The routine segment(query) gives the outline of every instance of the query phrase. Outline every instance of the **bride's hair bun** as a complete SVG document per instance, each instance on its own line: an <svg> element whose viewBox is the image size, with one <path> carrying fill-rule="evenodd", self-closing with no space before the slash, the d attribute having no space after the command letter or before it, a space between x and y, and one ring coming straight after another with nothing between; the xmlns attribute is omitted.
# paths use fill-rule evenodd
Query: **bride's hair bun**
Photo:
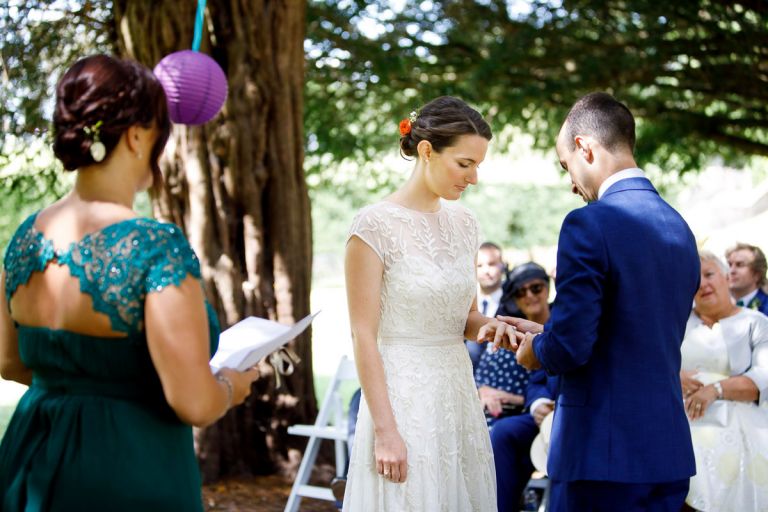
<svg viewBox="0 0 768 512"><path fill-rule="evenodd" d="M400 137L400 152L403 157L414 157L418 155L417 146L423 140L429 141L435 151L440 152L444 149L455 144L457 138L463 135L479 135L491 141L492 135L491 129L480 113L458 98L450 96L442 96L431 101L422 107L417 113L414 120L411 120L409 132Z"/></svg>

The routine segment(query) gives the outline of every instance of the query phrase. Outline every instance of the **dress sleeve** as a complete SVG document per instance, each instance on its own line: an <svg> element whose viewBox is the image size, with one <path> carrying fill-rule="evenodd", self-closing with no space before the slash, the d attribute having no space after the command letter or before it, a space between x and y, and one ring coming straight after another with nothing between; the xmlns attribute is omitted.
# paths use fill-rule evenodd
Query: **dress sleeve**
<svg viewBox="0 0 768 512"><path fill-rule="evenodd" d="M383 216L370 208L365 208L358 212L353 221L348 234L347 244L353 236L357 237L369 246L376 254L382 262L385 262L385 239L388 230L386 221Z"/></svg>
<svg viewBox="0 0 768 512"><path fill-rule="evenodd" d="M200 280L201 276L199 261L186 238L179 227L172 224L162 224L152 235L152 243L146 276L144 280L144 291L148 293L161 291L169 285L179 286L189 274Z"/></svg>
<svg viewBox="0 0 768 512"><path fill-rule="evenodd" d="M750 368L744 375L751 379L755 384L759 391L759 405L768 404L768 318L761 314L755 314L752 325L750 327L750 344L752 351L752 363Z"/></svg>

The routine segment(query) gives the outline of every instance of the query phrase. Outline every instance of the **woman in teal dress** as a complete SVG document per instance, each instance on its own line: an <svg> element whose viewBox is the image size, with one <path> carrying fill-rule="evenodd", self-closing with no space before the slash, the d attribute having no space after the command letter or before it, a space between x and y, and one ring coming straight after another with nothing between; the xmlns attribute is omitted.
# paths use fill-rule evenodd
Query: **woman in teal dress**
<svg viewBox="0 0 768 512"><path fill-rule="evenodd" d="M158 160L171 130L163 88L149 70L136 63L99 55L80 60L65 73L58 85L54 117L54 152L68 170L77 170L76 184L67 196L23 221L7 247L0 287L0 372L3 378L30 385L18 405L0 445L0 510L5 511L202 511L200 476L194 452L191 426L205 426L219 419L230 407L243 402L258 375L255 370L240 372L226 369L214 375L207 364L218 339L218 325L204 298L198 260L178 226L140 217L132 210L135 194L159 179Z"/></svg>

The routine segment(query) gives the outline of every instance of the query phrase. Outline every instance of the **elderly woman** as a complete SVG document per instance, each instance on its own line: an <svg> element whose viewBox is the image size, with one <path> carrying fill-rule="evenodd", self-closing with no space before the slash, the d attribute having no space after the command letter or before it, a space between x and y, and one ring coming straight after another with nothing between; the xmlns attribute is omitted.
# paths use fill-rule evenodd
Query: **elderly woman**
<svg viewBox="0 0 768 512"><path fill-rule="evenodd" d="M695 297L695 305L688 322L682 348L682 362L681 379L686 409L690 422L695 453L697 474L692 479L686 503L695 510L710 511L768 511L768 410L764 405L768 383L768 318L758 312L736 306L731 302L727 280L727 267L711 253L701 252L701 285Z"/></svg>

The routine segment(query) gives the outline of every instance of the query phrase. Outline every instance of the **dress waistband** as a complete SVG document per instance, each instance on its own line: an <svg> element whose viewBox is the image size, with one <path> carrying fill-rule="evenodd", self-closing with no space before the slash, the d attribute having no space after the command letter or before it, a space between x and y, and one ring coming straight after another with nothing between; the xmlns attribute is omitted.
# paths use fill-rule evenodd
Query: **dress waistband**
<svg viewBox="0 0 768 512"><path fill-rule="evenodd" d="M44 390L48 392L71 395L87 395L132 400L151 399L152 395L146 386L133 382L104 381L85 377L33 375L32 387Z"/></svg>
<svg viewBox="0 0 768 512"><path fill-rule="evenodd" d="M399 336L394 335L390 336L379 336L379 345L398 345L421 346L427 347L436 346L447 346L463 344L464 340L463 336L449 335L444 335L422 336L417 337L411 336Z"/></svg>

